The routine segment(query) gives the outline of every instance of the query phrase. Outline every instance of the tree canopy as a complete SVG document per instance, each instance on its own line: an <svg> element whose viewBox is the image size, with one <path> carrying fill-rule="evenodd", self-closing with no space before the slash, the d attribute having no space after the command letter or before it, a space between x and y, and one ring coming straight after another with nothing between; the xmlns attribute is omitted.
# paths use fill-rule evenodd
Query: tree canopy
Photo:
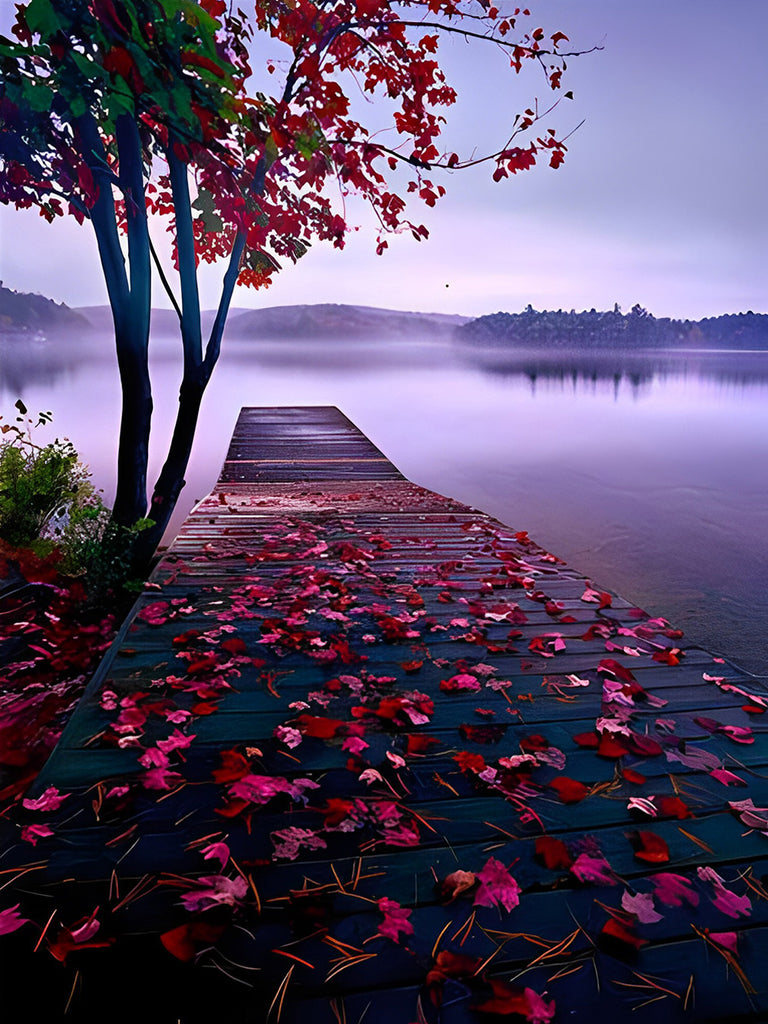
<svg viewBox="0 0 768 1024"><path fill-rule="evenodd" d="M543 160L558 168L566 151L565 139L542 123L562 94L561 79L569 56L567 35L538 28L527 8L504 13L486 0L262 0L246 11L223 0L33 0L19 6L12 39L0 36L0 202L37 209L49 220L69 214L94 226L114 321L124 401L115 516L131 524L146 512L146 467L152 400L147 362L153 265L179 316L185 364L176 434L150 506L150 517L163 527L181 487L201 398L219 354L224 326L235 283L264 286L283 265L299 259L316 240L341 247L350 226L343 200L353 193L370 203L378 220L377 250L384 251L389 233L406 231L419 241L429 234L413 211L419 203L432 207L445 190L437 174L487 161L497 181ZM513 74L536 64L554 102L527 107L499 128L503 144L485 154L447 152L440 146L445 116L457 96L437 58L441 40L447 33L497 52ZM196 267L220 259L227 260L217 315L204 344ZM171 233L178 283L174 288L163 269L148 227L157 218ZM388 105L391 130L380 132L361 123L359 96Z"/></svg>

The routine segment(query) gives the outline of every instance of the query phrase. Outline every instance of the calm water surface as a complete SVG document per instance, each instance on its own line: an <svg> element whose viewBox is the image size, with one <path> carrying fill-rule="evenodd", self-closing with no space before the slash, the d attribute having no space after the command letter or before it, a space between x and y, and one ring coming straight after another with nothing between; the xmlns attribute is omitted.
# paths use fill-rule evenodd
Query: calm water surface
<svg viewBox="0 0 768 1024"><path fill-rule="evenodd" d="M241 405L337 405L414 481L475 506L522 530L607 588L682 627L688 637L730 657L752 672L768 675L768 353L695 353L684 357L660 354L584 357L469 353L448 343L392 342L332 345L316 342L238 342L227 346L206 397L188 482L171 530L215 483ZM119 400L115 363L108 339L75 351L71 343L51 339L45 343L0 342L0 412L7 416L18 396L33 410L53 409L55 434L71 437L109 501L113 491ZM154 347L153 376L157 398L155 472L169 435L181 364L171 343L161 338Z"/></svg>

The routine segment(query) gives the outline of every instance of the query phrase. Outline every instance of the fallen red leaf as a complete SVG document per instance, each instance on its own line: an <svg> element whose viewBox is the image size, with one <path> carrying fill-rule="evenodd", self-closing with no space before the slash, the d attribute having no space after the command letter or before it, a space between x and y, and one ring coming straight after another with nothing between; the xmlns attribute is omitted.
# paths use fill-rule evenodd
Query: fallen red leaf
<svg viewBox="0 0 768 1024"><path fill-rule="evenodd" d="M212 714L218 710L218 705L208 701L201 701L192 706L191 711L194 715L205 716Z"/></svg>
<svg viewBox="0 0 768 1024"><path fill-rule="evenodd" d="M667 843L663 838L650 831L639 831L628 834L628 837L633 846L635 858L648 863L667 863L670 858Z"/></svg>
<svg viewBox="0 0 768 1024"><path fill-rule="evenodd" d="M684 801L678 797L664 796L658 799L657 803L662 815L683 819L693 817L692 813Z"/></svg>
<svg viewBox="0 0 768 1024"><path fill-rule="evenodd" d="M597 732L593 731L575 734L572 738L580 747L594 749L598 748L600 741L600 737Z"/></svg>
<svg viewBox="0 0 768 1024"><path fill-rule="evenodd" d="M587 795L589 791L587 786L580 782L564 776L559 776L548 783L549 787L555 790L562 803L567 804L571 804L579 802Z"/></svg>
<svg viewBox="0 0 768 1024"><path fill-rule="evenodd" d="M221 648L232 654L242 654L246 653L247 649L245 642L239 637L231 637L220 644Z"/></svg>
<svg viewBox="0 0 768 1024"><path fill-rule="evenodd" d="M409 755L419 755L428 753L430 747L439 743L439 740L432 736L421 734L408 734L406 752Z"/></svg>
<svg viewBox="0 0 768 1024"><path fill-rule="evenodd" d="M624 945L638 949L648 942L634 933L628 926L611 917L606 923L601 930L601 935Z"/></svg>
<svg viewBox="0 0 768 1024"><path fill-rule="evenodd" d="M523 990L512 986L500 979L488 979L494 994L483 1003L474 1005L473 1009L483 1013L507 1016L513 1013L524 1017L528 1017L529 1005Z"/></svg>
<svg viewBox="0 0 768 1024"><path fill-rule="evenodd" d="M564 842L551 836L541 836L536 838L535 849L535 855L549 870L568 869L572 865L573 860Z"/></svg>
<svg viewBox="0 0 768 1024"><path fill-rule="evenodd" d="M220 755L222 767L213 771L212 775L216 782L222 784L227 782L239 780L250 771L250 763L242 754L234 749L220 751Z"/></svg>
<svg viewBox="0 0 768 1024"><path fill-rule="evenodd" d="M550 745L549 741L543 736L539 734L533 734L529 736L523 737L520 741L520 749L527 753L538 751L547 749Z"/></svg>
<svg viewBox="0 0 768 1024"><path fill-rule="evenodd" d="M469 771L477 773L482 772L486 767L486 762L482 755L473 753L466 751L461 751L452 758L459 766L462 771Z"/></svg>
<svg viewBox="0 0 768 1024"><path fill-rule="evenodd" d="M163 945L170 954L184 962L189 962L193 960L200 949L213 944L220 938L224 931L226 926L197 920L186 923L162 933L160 939Z"/></svg>
<svg viewBox="0 0 768 1024"><path fill-rule="evenodd" d="M628 746L620 739L615 734L607 732L601 735L597 751L598 756L613 759L617 759L623 756L629 752Z"/></svg>
<svg viewBox="0 0 768 1024"><path fill-rule="evenodd" d="M344 723L339 719L321 717L302 714L296 720L297 726L303 735L316 738L327 739L334 737Z"/></svg>

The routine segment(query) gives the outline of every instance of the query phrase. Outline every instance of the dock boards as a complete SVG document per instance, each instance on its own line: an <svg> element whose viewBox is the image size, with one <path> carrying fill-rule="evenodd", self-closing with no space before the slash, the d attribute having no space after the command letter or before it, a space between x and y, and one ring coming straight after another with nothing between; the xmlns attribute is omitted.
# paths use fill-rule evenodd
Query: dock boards
<svg viewBox="0 0 768 1024"><path fill-rule="evenodd" d="M20 824L46 823L52 835L6 848L2 869L31 869L5 893L37 924L4 940L16 979L33 963L53 1015L69 1000L71 1020L281 1021L296 1024L534 1021L727 1021L766 1019L768 995L764 966L768 937L768 745L762 723L768 692L760 681L686 643L673 627L592 584L520 532L466 506L411 483L335 408L242 409L219 482L188 518L93 681L36 786L43 805ZM35 954L31 950L53 908L56 913Z"/></svg>

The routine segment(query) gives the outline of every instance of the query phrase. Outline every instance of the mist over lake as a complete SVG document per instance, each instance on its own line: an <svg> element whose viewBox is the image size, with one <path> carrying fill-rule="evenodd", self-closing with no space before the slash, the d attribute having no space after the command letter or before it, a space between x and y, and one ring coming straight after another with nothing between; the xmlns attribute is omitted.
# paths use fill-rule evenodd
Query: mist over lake
<svg viewBox="0 0 768 1024"><path fill-rule="evenodd" d="M768 672L768 352L642 352L602 353L478 351L444 340L324 341L228 340L203 405L200 426L185 489L169 530L173 534L195 500L205 496L217 478L239 410L244 405L337 405L411 480L482 509L521 530L604 586L684 629L687 636L758 674ZM14 401L21 396L31 413L51 409L54 428L39 437L68 436L75 444L109 503L113 494L120 395L112 340L106 335L82 343L54 336L45 341L0 339L0 412L9 419ZM161 337L153 341L152 366L156 404L152 473L156 473L170 433L182 364L174 342Z"/></svg>

